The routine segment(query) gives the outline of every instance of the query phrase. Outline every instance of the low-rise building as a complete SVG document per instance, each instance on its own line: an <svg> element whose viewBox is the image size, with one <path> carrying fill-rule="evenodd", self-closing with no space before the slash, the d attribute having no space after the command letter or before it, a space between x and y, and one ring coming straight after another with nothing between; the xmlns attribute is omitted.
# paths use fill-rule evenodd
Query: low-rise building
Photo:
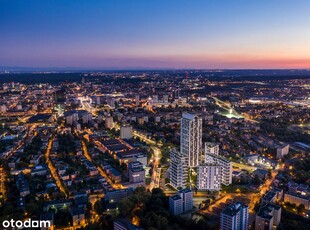
<svg viewBox="0 0 310 230"><path fill-rule="evenodd" d="M83 208L75 207L74 206L71 210L72 221L72 225L75 226L84 225L85 223L85 213Z"/></svg>
<svg viewBox="0 0 310 230"><path fill-rule="evenodd" d="M147 157L145 153L140 153L142 154L138 154L134 156L133 161L137 161L141 163L143 167L146 167L147 165Z"/></svg>
<svg viewBox="0 0 310 230"><path fill-rule="evenodd" d="M122 126L120 129L120 138L123 139L131 139L133 134L132 133L132 126L128 125L126 126Z"/></svg>
<svg viewBox="0 0 310 230"><path fill-rule="evenodd" d="M141 162L137 161L133 162L130 162L128 165L128 171L129 181L133 183L137 183L144 182L145 180L145 171Z"/></svg>
<svg viewBox="0 0 310 230"><path fill-rule="evenodd" d="M128 188L126 189L122 189L107 191L105 194L105 199L111 203L116 203L118 202L125 197L126 197L133 193L133 189L132 188Z"/></svg>
<svg viewBox="0 0 310 230"><path fill-rule="evenodd" d="M106 117L105 120L105 128L110 129L112 129L114 126L113 117L109 116L111 117Z"/></svg>
<svg viewBox="0 0 310 230"><path fill-rule="evenodd" d="M290 148L289 144L284 144L282 145L277 148L277 159L281 159L282 158L289 153L289 146Z"/></svg>
<svg viewBox="0 0 310 230"><path fill-rule="evenodd" d="M255 226L255 230L269 230L276 229L279 224L281 220L281 207L277 205L271 204L267 204L261 208L260 209L256 216Z"/></svg>
<svg viewBox="0 0 310 230"><path fill-rule="evenodd" d="M272 190L268 191L264 197L262 199L263 204L272 203L276 203L274 202L279 201L283 199L283 191L282 189L274 188Z"/></svg>
<svg viewBox="0 0 310 230"><path fill-rule="evenodd" d="M304 195L301 193L285 193L284 196L284 202L286 202L294 204L297 206L302 205L304 205L305 209L310 210L310 196Z"/></svg>

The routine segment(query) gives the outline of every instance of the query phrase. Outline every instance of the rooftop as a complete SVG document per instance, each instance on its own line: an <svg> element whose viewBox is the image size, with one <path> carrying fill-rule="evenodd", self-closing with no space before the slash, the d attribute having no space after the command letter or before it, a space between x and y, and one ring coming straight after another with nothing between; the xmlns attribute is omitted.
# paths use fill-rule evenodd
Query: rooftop
<svg viewBox="0 0 310 230"><path fill-rule="evenodd" d="M238 212L245 208L247 208L249 207L240 202L238 202L233 204L232 204L225 208L222 212L223 214L231 216L235 216Z"/></svg>
<svg viewBox="0 0 310 230"><path fill-rule="evenodd" d="M182 200L182 198L178 195L173 195L172 197L171 195L169 199L171 199L175 201L178 200Z"/></svg>

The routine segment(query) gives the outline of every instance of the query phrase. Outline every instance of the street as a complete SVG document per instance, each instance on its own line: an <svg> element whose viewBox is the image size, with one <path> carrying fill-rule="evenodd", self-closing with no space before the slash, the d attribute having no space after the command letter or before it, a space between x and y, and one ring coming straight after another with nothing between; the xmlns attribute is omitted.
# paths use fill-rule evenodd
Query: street
<svg viewBox="0 0 310 230"><path fill-rule="evenodd" d="M60 191L64 193L67 197L68 195L68 194L59 177L58 173L56 169L53 165L50 159L50 155L52 147L53 142L55 138L55 135L53 135L49 140L45 154L46 160L46 162L54 180L55 180L56 184Z"/></svg>

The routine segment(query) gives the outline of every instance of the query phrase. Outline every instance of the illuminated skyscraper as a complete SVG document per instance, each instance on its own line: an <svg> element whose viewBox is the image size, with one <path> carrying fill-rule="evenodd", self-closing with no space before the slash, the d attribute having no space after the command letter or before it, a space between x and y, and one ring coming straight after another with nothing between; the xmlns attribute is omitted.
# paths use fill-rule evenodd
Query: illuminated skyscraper
<svg viewBox="0 0 310 230"><path fill-rule="evenodd" d="M189 167L194 167L198 166L201 160L202 148L202 118L195 114L185 113L183 113L181 121L181 132L180 134L181 138L180 142L181 146L181 154L187 156L188 164Z"/></svg>
<svg viewBox="0 0 310 230"><path fill-rule="evenodd" d="M174 149L171 149L170 152L170 170L169 168L170 174L170 184L175 188L183 188L186 186L188 175L188 170L187 157L183 155L178 151Z"/></svg>

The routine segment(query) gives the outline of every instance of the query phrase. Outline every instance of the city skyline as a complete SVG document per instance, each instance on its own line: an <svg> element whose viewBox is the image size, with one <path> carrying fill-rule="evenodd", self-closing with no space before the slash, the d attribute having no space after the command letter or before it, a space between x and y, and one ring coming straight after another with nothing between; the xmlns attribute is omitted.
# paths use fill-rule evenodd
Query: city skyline
<svg viewBox="0 0 310 230"><path fill-rule="evenodd" d="M0 176L0 225L7 229L44 221L53 230L68 228L76 230L87 229L141 230L153 228L158 230L175 229L253 230L274 229L309 229L310 191L309 155L310 151L310 103L309 92L310 80L308 71L277 70L174 71L89 71L74 73L51 73L43 72L25 73L10 71L0 72Z"/></svg>
<svg viewBox="0 0 310 230"><path fill-rule="evenodd" d="M310 0L169 0L0 0L0 225L0 229L17 229L78 230L186 230L190 229L227 230L272 230L310 229L310 30Z"/></svg>
<svg viewBox="0 0 310 230"><path fill-rule="evenodd" d="M241 0L233 1L222 0L220 1L78 1L26 1L1 1L0 14L0 25L2 29L0 41L0 66L11 66L41 68L69 68L135 69L184 69L188 68L209 69L217 68L222 69L235 69L310 68L310 47L309 43L310 33L306 29L310 21L308 10L310 6L309 1L245 1Z"/></svg>

